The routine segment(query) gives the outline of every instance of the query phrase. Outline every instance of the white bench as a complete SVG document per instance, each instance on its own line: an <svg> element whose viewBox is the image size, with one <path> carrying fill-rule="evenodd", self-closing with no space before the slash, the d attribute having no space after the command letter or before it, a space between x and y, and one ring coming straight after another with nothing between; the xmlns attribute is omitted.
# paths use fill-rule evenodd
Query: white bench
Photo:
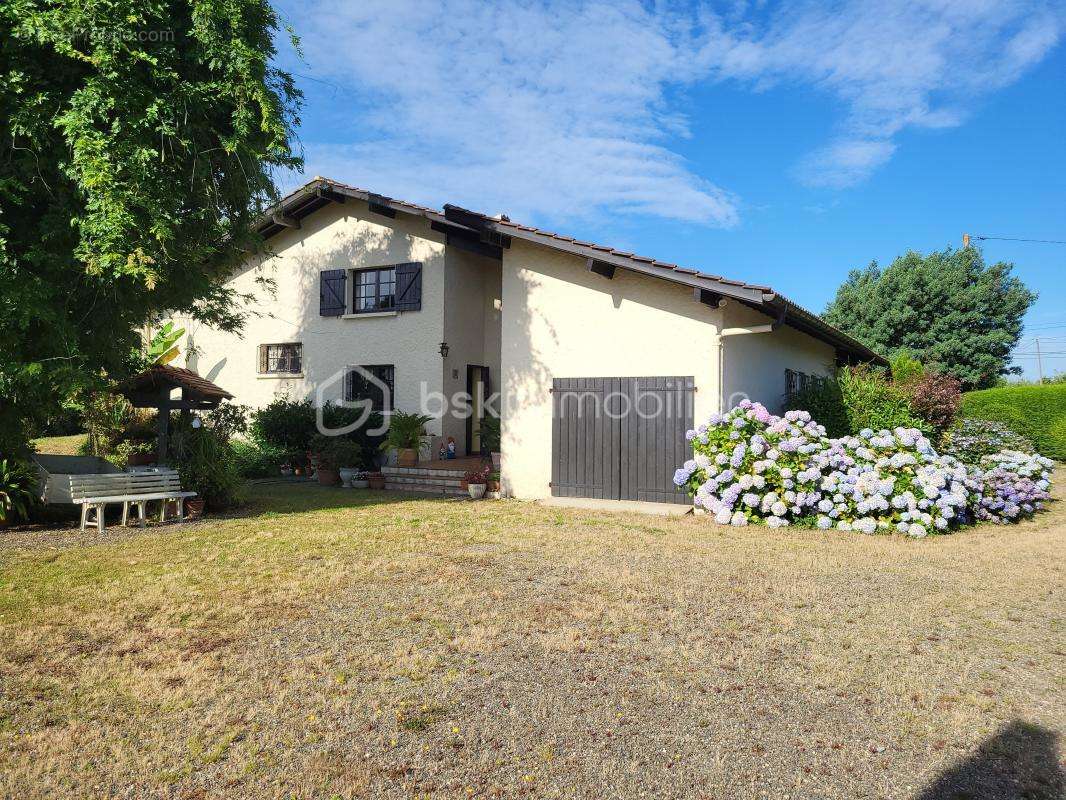
<svg viewBox="0 0 1066 800"><path fill-rule="evenodd" d="M146 522L146 506L148 501L161 500L160 522L165 521L168 501L176 501L178 519L184 521L184 498L195 496L195 492L182 491L176 470L161 468L130 473L70 475L70 490L72 502L81 506L81 531L85 530L91 520L101 533L104 529L104 512L108 503L123 503L122 526L127 525L131 506L136 506L140 525L144 526ZM90 512L95 512L95 519L90 520Z"/></svg>

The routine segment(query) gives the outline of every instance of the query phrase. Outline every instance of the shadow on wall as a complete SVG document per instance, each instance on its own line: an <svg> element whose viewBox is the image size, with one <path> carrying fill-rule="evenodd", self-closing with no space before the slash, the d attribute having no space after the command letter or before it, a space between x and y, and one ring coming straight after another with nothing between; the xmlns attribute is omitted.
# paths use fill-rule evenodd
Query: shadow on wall
<svg viewBox="0 0 1066 800"><path fill-rule="evenodd" d="M323 270L369 267L424 260L424 254L415 252L412 240L404 230L381 226L351 228L344 222L364 219L364 215L338 209L336 216L330 215L316 221L317 229L325 229L328 238L319 236L313 249L302 240L288 248L287 256L298 281L292 292L292 298L304 298L304 302L281 303L288 313L284 319L293 336L300 335L304 343L306 386L304 394L317 404L317 388L345 366L360 363L387 363L382 355L368 353L360 348L360 333L376 333L378 329L368 329L345 325L339 329L332 318L325 326L319 310L320 274ZM343 380L323 390L326 399L343 400ZM353 280L346 281L347 304L352 303ZM397 410L414 411L405 407L394 399ZM313 233L305 229L303 236Z"/></svg>
<svg viewBox="0 0 1066 800"><path fill-rule="evenodd" d="M542 356L536 341L548 341L553 349L558 347L559 337L557 330L548 319L530 309L528 300L542 284L535 277L520 270L515 277L521 287L516 297L509 294L505 301L501 347L502 377L501 385L509 388L503 400L501 411L505 433L503 449L511 452L527 450L548 452L551 445L551 432L547 432L547 441L544 432L514 418L513 409L535 406L550 398L552 375ZM505 484L504 491L510 493L513 489Z"/></svg>
<svg viewBox="0 0 1066 800"><path fill-rule="evenodd" d="M915 796L913 800L1060 800L1066 796L1066 778L1060 765L1056 733L1016 719L984 741L975 753L945 771L927 787Z"/></svg>

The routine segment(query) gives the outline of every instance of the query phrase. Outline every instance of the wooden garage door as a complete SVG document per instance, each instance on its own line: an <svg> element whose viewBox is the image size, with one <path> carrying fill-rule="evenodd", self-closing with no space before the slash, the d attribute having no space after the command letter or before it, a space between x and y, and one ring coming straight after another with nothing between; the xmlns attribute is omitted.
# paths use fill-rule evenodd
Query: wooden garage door
<svg viewBox="0 0 1066 800"><path fill-rule="evenodd" d="M636 500L658 502L690 503L686 493L672 484L673 471L692 455L683 434L693 426L694 379L690 376L627 378L558 378L553 380L552 475L551 489L554 496Z"/></svg>

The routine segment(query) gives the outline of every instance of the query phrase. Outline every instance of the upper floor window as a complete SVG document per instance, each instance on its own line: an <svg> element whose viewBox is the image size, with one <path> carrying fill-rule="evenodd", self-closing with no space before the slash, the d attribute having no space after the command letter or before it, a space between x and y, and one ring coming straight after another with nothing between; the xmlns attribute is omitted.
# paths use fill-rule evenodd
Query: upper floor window
<svg viewBox="0 0 1066 800"><path fill-rule="evenodd" d="M320 271L319 314L324 317L379 313L394 313L420 310L422 301L422 262L407 262L398 264L362 269L331 269Z"/></svg>
<svg viewBox="0 0 1066 800"><path fill-rule="evenodd" d="M396 272L394 267L354 270L353 313L359 313L392 310L395 306L396 282Z"/></svg>
<svg viewBox="0 0 1066 800"><path fill-rule="evenodd" d="M280 344L265 344L259 346L259 373L264 374L294 374L302 372L302 343L284 343Z"/></svg>

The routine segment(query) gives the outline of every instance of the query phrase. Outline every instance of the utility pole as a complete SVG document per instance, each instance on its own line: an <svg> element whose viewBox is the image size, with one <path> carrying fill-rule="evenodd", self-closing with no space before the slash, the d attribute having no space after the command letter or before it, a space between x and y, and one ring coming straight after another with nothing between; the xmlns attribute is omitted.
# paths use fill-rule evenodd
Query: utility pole
<svg viewBox="0 0 1066 800"><path fill-rule="evenodd" d="M1040 340L1038 336L1035 339L1039 383L1043 385L1044 377L1042 367L1042 360L1040 348Z"/></svg>

